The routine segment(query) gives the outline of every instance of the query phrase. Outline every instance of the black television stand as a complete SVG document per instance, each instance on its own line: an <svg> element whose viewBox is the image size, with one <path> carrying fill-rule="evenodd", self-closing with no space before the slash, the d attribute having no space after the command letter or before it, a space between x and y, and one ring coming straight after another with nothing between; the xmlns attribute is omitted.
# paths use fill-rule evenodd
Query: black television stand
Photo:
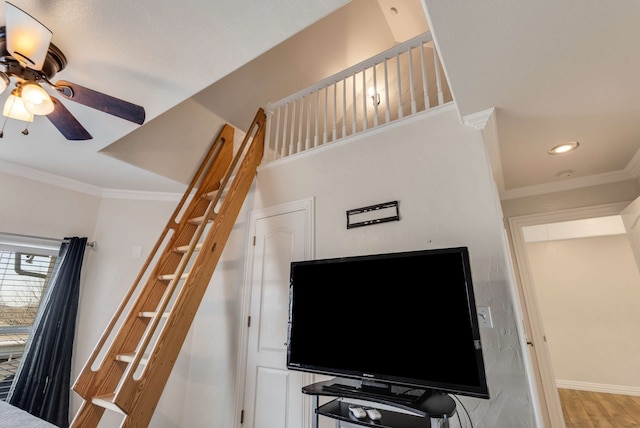
<svg viewBox="0 0 640 428"><path fill-rule="evenodd" d="M313 421L313 428L318 428L318 417L323 416L336 419L336 426L339 426L339 421L345 421L357 425L382 428L449 428L448 420L455 414L456 406L455 401L447 394L432 391L416 389L406 392L407 388L397 387L382 389L363 387L359 381L336 378L302 387L302 393L313 396L316 416ZM355 418L349 410L348 398L382 404L404 410L405 412L392 411L378 408L382 415L381 419L374 421L367 418L359 419ZM337 397L322 405L318 403L318 396Z"/></svg>

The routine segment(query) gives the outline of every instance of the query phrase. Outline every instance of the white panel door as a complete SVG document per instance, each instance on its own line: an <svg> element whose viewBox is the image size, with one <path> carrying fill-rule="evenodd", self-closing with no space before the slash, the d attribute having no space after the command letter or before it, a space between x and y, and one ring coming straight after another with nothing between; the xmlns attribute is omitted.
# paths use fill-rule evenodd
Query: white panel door
<svg viewBox="0 0 640 428"><path fill-rule="evenodd" d="M311 255L312 247L310 215L307 208L256 218L254 226L255 242L251 267L250 325L247 338L247 360L243 428L301 428L309 425L309 401L301 392L301 388L309 377L286 369L286 344L287 334L290 261L308 259Z"/></svg>

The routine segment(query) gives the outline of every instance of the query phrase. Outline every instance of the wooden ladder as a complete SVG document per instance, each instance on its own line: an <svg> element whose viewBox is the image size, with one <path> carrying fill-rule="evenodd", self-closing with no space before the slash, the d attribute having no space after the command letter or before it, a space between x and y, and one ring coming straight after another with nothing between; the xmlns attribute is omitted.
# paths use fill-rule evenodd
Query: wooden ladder
<svg viewBox="0 0 640 428"><path fill-rule="evenodd" d="M121 427L148 427L150 421L219 259L263 156L266 117L260 108L249 130L234 157L234 129L228 125L224 126L201 165L133 284L123 300L72 388L85 400L71 423L71 427L97 427L106 409L123 414Z"/></svg>

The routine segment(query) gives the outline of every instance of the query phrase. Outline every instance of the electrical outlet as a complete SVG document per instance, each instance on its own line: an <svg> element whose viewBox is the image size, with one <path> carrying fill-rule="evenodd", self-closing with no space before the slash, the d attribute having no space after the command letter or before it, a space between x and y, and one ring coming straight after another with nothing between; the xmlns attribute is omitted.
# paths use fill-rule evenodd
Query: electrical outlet
<svg viewBox="0 0 640 428"><path fill-rule="evenodd" d="M477 310L479 325L480 327L489 328L493 328L493 324L492 319L490 307L486 306L487 307L478 307Z"/></svg>

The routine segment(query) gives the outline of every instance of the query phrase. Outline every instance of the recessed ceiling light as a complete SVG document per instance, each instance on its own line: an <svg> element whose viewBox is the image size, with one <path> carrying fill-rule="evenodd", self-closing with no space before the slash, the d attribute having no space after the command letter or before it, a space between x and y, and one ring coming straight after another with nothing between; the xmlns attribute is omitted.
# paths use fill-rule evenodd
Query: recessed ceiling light
<svg viewBox="0 0 640 428"><path fill-rule="evenodd" d="M566 143L558 145L557 145L550 149L547 153L551 155L554 155L566 153L574 150L579 146L579 142L568 142L570 143Z"/></svg>

